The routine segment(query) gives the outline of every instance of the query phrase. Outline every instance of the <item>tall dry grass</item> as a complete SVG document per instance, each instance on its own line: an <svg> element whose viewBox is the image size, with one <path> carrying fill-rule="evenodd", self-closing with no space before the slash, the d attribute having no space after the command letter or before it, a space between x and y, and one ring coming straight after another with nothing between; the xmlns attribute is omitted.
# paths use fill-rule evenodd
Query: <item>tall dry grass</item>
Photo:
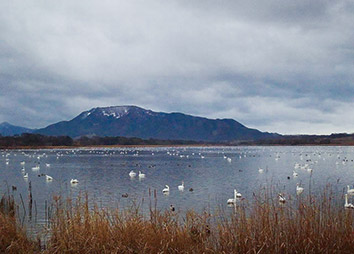
<svg viewBox="0 0 354 254"><path fill-rule="evenodd" d="M254 196L254 200L250 204L242 200L239 206L233 208L233 213L224 212L214 215L189 211L183 216L178 213L168 211L162 212L152 208L149 217L145 217L135 210L125 211L100 209L96 206L91 211L86 200L79 200L74 205L69 201L57 205L56 215L52 225L51 232L52 236L47 247L46 253L174 253L354 253L354 218L352 210L345 210L342 204L336 203L333 193L326 189L320 197L309 196L289 198L285 204L279 204L276 196L271 191L265 190Z"/></svg>
<svg viewBox="0 0 354 254"><path fill-rule="evenodd" d="M18 225L15 216L16 212L16 208L15 203L13 197L8 195L4 195L0 201L0 253L34 253L38 252L38 248L35 243L28 238L24 229Z"/></svg>
<svg viewBox="0 0 354 254"><path fill-rule="evenodd" d="M115 209L106 209L90 205L87 196L73 201L69 199L65 200L60 197L55 198L55 210L51 221L48 238L45 248L42 253L211 253L354 253L354 210L346 210L343 205L342 198L334 195L329 189L325 189L322 194L318 196L306 195L297 197L286 196L287 200L285 204L278 203L277 193L273 193L272 190L262 190L249 201L244 200L239 202L237 206L225 211L221 211L216 214L189 212L184 214L172 211L161 211L151 207L148 215L142 214L139 208L126 211ZM34 245L17 228L13 220L11 231L16 233L10 242L16 242L11 246L19 246L11 253L36 253L36 248L27 247ZM1 241L2 248L12 244L5 244Z"/></svg>
<svg viewBox="0 0 354 254"><path fill-rule="evenodd" d="M218 232L218 246L217 251L231 253L354 253L354 210L346 210L343 205L336 202L332 193L327 188L320 197L314 197L310 195L303 197L288 197L286 204L278 204L276 196L265 190L263 194L256 196L249 210L243 207L236 210L235 214L217 224Z"/></svg>

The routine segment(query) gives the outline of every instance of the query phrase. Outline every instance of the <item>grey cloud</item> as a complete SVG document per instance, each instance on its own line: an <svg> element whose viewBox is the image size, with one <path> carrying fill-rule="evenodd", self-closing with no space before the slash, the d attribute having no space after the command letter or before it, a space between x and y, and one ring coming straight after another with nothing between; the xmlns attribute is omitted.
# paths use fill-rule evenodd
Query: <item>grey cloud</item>
<svg viewBox="0 0 354 254"><path fill-rule="evenodd" d="M158 1L63 1L57 2L41 1L35 3L15 1L0 1L0 8L5 11L0 14L0 120L30 127L41 127L53 122L71 118L82 111L98 106L133 104L159 111L178 111L210 117L224 117L233 118L251 127L284 133L330 132L344 129L351 133L354 121L348 120L339 128L336 121L347 116L354 96L354 33L354 4L350 1L304 1L271 0L267 1Z"/></svg>

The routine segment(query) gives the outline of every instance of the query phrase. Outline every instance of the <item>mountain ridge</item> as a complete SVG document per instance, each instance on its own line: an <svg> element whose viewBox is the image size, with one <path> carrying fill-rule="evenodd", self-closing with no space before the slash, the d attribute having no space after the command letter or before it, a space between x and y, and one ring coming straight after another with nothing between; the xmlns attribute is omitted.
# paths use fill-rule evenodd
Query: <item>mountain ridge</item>
<svg viewBox="0 0 354 254"><path fill-rule="evenodd" d="M31 133L35 130L29 128L13 125L5 121L5 122L0 123L0 135L5 136L9 136L18 135L24 133Z"/></svg>
<svg viewBox="0 0 354 254"><path fill-rule="evenodd" d="M87 135L92 136L116 136L165 139L205 141L216 142L238 140L253 140L277 136L278 134L269 133L249 128L232 119L211 119L204 117L190 115L178 112L167 113L163 112L157 112L132 105L125 105L123 106L96 107L81 113L72 119L67 121L61 121L35 131L37 133L47 135L67 135L71 137L78 137Z"/></svg>

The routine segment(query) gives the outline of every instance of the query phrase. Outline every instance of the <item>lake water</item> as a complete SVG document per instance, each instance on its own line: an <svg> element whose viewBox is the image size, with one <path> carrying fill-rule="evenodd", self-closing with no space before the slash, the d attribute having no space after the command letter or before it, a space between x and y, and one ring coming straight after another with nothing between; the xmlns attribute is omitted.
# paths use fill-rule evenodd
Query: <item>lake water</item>
<svg viewBox="0 0 354 254"><path fill-rule="evenodd" d="M58 195L75 197L81 193L87 192L98 204L103 206L125 208L130 206L134 202L142 205L142 210L148 209L149 191L157 193L157 208L167 208L172 204L179 210L183 212L190 208L200 212L204 209L227 208L226 200L233 197L234 187L241 193L245 199L251 199L253 192L260 190L261 186L271 186L288 195L296 195L296 184L300 183L305 189L304 194L308 193L310 180L312 193L321 190L330 183L335 191L342 193L347 185L354 185L354 147L314 147L310 146L302 147L280 147L177 147L115 148L41 150L9 150L0 152L0 188L1 194L9 192L15 196L21 214L22 209L20 196L22 196L26 209L28 201L28 186L31 181L33 197L36 205L35 225L44 224L45 202L52 200L53 195ZM170 186L169 195L163 195L162 190L166 184ZM185 190L181 193L177 187L183 180L185 184ZM73 178L77 178L80 183L73 185L69 182ZM136 177L132 178L128 175L131 170L137 173ZM47 181L43 173L53 177L53 181ZM139 170L147 176L143 179L138 177ZM28 179L23 178L23 167L28 175ZM299 177L293 177L294 167ZM16 186L17 190L12 191L12 186ZM263 173L259 173L259 168L263 168ZM121 197L127 193L129 198ZM27 211L25 221L29 220ZM31 214L33 222L35 211ZM31 169L38 165L40 169Z"/></svg>

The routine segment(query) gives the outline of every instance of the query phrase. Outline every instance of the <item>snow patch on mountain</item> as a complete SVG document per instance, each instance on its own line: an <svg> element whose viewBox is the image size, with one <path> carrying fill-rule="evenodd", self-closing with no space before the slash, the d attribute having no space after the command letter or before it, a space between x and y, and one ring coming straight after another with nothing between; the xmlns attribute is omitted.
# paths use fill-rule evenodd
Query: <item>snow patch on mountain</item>
<svg viewBox="0 0 354 254"><path fill-rule="evenodd" d="M118 106L116 107L112 107L102 108L101 110L101 114L108 117L113 117L117 119L118 119L128 114L129 112L129 108L127 107L122 106Z"/></svg>

